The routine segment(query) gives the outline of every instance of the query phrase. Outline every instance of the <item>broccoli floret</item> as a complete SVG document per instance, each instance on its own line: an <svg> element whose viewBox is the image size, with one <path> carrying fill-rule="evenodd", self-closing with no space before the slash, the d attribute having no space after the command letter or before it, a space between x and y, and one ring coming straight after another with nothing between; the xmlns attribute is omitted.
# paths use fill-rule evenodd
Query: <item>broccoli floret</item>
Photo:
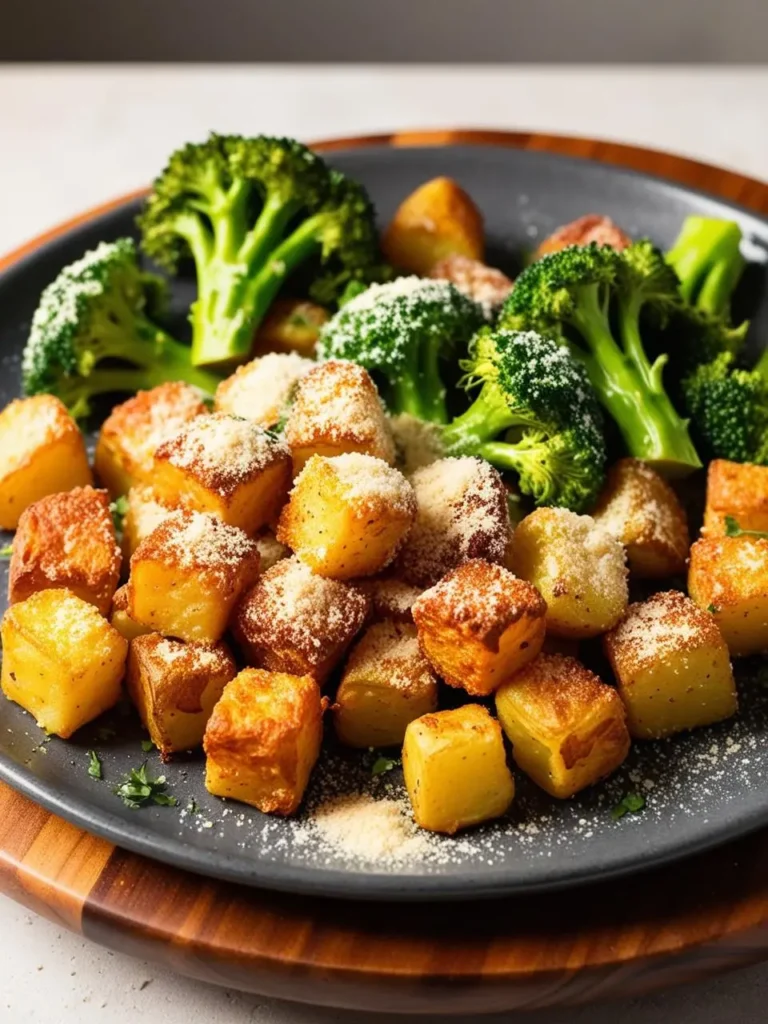
<svg viewBox="0 0 768 1024"><path fill-rule="evenodd" d="M187 145L173 155L156 183L139 220L144 250L162 266L174 273L181 259L192 255L196 269L198 296L190 311L193 328L192 360L197 367L224 364L248 356L255 331L287 278L299 268L319 259L323 269L312 290L313 297L322 296L325 301L342 292L350 280L369 275L378 253L373 208L364 188L328 166L304 146L290 139L212 135L205 143Z"/></svg>
<svg viewBox="0 0 768 1024"><path fill-rule="evenodd" d="M469 359L461 365L467 371L466 386L481 385L481 390L473 405L442 431L443 443L450 454L479 455L501 469L510 469L518 475L520 489L538 504L563 506L578 512L590 509L604 480L605 452L601 412L583 366L561 345L536 333L484 328L472 341Z"/></svg>
<svg viewBox="0 0 768 1024"><path fill-rule="evenodd" d="M536 261L520 275L501 312L500 325L511 329L532 330L561 340L584 365L597 396L616 422L630 454L652 464L671 477L684 474L701 466L688 432L687 422L678 415L665 389L662 377L666 354L652 362L645 353L639 315L647 306L663 312L678 300L676 279L666 266L661 252L645 240L634 243L620 253L609 247L593 243L584 247L573 246Z"/></svg>
<svg viewBox="0 0 768 1024"><path fill-rule="evenodd" d="M687 303L716 318L728 319L732 295L744 269L745 262L740 250L742 235L740 226L736 222L690 215L684 222L678 238L666 255L666 260L675 271L680 281L680 293Z"/></svg>
<svg viewBox="0 0 768 1024"><path fill-rule="evenodd" d="M394 414L407 413L424 420L440 423L447 423L446 390L441 374L441 361L453 355L457 342L467 342L485 321L481 308L447 281L404 277L385 284L375 284L345 304L321 330L317 351L320 359L346 359L360 364L372 373L381 387L389 410Z"/></svg>
<svg viewBox="0 0 768 1024"><path fill-rule="evenodd" d="M76 418L89 414L91 397L104 393L133 392L169 381L184 380L207 394L214 393L219 378L192 366L189 347L176 341L147 317L148 302L155 306L163 292L162 285L140 269L133 239L124 238L112 243L103 243L63 270L43 292L33 319L22 362L24 394L52 393L61 399Z"/></svg>
<svg viewBox="0 0 768 1024"><path fill-rule="evenodd" d="M723 353L711 362L701 365L683 380L683 393L694 424L703 444L711 456L741 462L768 464L768 380L758 371L735 368L733 354Z"/></svg>

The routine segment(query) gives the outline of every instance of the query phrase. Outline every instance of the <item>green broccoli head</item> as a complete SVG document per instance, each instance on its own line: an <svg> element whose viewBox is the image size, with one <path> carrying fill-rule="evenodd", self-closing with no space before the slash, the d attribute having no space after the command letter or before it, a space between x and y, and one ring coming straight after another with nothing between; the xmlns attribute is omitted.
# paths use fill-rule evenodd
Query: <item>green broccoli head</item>
<svg viewBox="0 0 768 1024"><path fill-rule="evenodd" d="M711 362L697 367L683 382L683 394L696 429L711 456L741 462L768 464L768 381L759 372L735 368L733 354L722 353Z"/></svg>
<svg viewBox="0 0 768 1024"><path fill-rule="evenodd" d="M144 251L168 270L176 271L180 260L191 255L195 265L199 295L192 308L194 365L217 365L239 360L249 354L253 335L285 281L300 268L321 264L313 292L328 302L336 298L353 278L369 280L379 255L373 207L363 187L328 166L306 147L290 138L211 136L205 143L188 145L173 154L156 183L139 220Z"/></svg>
<svg viewBox="0 0 768 1024"><path fill-rule="evenodd" d="M33 319L22 362L22 377L25 394L51 393L59 397L77 418L88 414L92 396L108 392L134 391L171 380L185 380L209 393L215 389L216 379L191 367L188 347L181 345L147 317L147 301L155 305L164 292L162 284L145 273L138 264L135 242L128 237L109 243L105 242L62 270L56 279L44 290Z"/></svg>
<svg viewBox="0 0 768 1024"><path fill-rule="evenodd" d="M462 364L467 373L465 385L482 387L473 405L443 430L443 441L449 453L480 455L500 468L513 470L518 476L520 489L540 505L559 505L579 512L591 507L604 480L605 448L600 409L583 366L560 344L535 333L485 328L473 339L469 359Z"/></svg>
<svg viewBox="0 0 768 1024"><path fill-rule="evenodd" d="M394 413L408 413L419 418L439 423L447 422L445 398L446 390L442 377L441 360L454 354L458 342L466 342L485 321L481 308L447 281L404 277L385 284L375 284L346 303L321 329L317 352L320 359L347 359L358 363L370 371L381 385L389 409Z"/></svg>

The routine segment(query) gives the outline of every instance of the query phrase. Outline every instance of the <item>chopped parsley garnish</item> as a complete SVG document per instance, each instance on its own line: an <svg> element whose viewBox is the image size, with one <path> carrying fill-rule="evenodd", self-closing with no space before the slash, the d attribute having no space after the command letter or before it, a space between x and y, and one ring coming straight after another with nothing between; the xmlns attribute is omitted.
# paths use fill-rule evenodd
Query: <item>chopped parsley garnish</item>
<svg viewBox="0 0 768 1024"><path fill-rule="evenodd" d="M0 559L5 560L10 559L12 555L13 547L12 543L7 545L0 548Z"/></svg>
<svg viewBox="0 0 768 1024"><path fill-rule="evenodd" d="M102 763L97 753L93 750L89 750L88 753L89 760L88 773L91 777L99 780L103 779L103 772Z"/></svg>
<svg viewBox="0 0 768 1024"><path fill-rule="evenodd" d="M196 800L192 798L186 808L187 813L191 815L197 814L199 809Z"/></svg>
<svg viewBox="0 0 768 1024"><path fill-rule="evenodd" d="M707 611L713 615L719 612L720 608L711 602L707 607Z"/></svg>
<svg viewBox="0 0 768 1024"><path fill-rule="evenodd" d="M622 799L611 811L613 820L618 820L628 813L637 813L645 807L646 802L644 797L637 793L628 793Z"/></svg>
<svg viewBox="0 0 768 1024"><path fill-rule="evenodd" d="M121 784L114 791L123 801L128 808L136 809L153 804L161 806L176 806L178 802L176 798L166 792L167 786L165 775L154 779L150 778L147 773L147 765L145 761L139 769L132 769Z"/></svg>
<svg viewBox="0 0 768 1024"><path fill-rule="evenodd" d="M726 536L731 537L748 536L760 538L768 538L768 531L750 530L741 528L737 520L732 516L725 516L724 523Z"/></svg>
<svg viewBox="0 0 768 1024"><path fill-rule="evenodd" d="M400 760L385 757L380 755L373 764L371 771L372 776L377 776L383 774L392 770L400 764Z"/></svg>
<svg viewBox="0 0 768 1024"><path fill-rule="evenodd" d="M124 519L128 511L129 505L127 496L123 495L110 503L110 510L115 528L118 533L122 532Z"/></svg>
<svg viewBox="0 0 768 1024"><path fill-rule="evenodd" d="M144 739L146 740L142 740L141 745L142 751L148 753L152 751L155 746L153 742L148 739Z"/></svg>

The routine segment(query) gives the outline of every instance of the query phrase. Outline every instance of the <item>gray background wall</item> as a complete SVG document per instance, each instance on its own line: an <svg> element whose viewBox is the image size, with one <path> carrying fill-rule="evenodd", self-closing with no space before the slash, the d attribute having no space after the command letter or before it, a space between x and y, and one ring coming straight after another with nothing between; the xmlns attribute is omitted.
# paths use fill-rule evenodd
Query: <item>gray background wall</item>
<svg viewBox="0 0 768 1024"><path fill-rule="evenodd" d="M477 0L0 0L0 60L358 61L552 61L615 62L660 61L764 62L768 53L768 0Z"/></svg>

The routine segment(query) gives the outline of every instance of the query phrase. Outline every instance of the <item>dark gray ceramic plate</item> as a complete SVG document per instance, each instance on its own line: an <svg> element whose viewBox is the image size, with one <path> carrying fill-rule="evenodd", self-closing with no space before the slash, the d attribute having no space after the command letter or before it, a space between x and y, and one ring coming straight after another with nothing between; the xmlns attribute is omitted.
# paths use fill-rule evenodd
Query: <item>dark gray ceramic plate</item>
<svg viewBox="0 0 768 1024"><path fill-rule="evenodd" d="M67 744L55 739L46 743L31 719L16 706L0 698L0 777L56 813L127 848L193 871L256 886L341 897L412 900L486 896L560 887L637 870L717 844L768 823L768 690L761 689L758 664L741 670L742 714L736 721L662 743L636 746L624 768L609 781L566 803L553 802L520 777L514 810L506 820L456 838L404 839L388 859L372 861L345 855L323 839L312 822L311 808L323 795L364 790L402 806L402 785L397 771L372 779L370 758L356 758L330 751L317 771L304 815L294 823L267 818L237 805L217 801L206 794L200 759L161 768L155 756L141 752L141 730L129 712L97 722ZM332 162L368 185L384 222L407 193L424 180L445 173L458 179L479 203L486 217L492 259L514 271L537 240L556 226L588 211L606 212L633 234L647 234L663 246L671 243L684 216L694 212L739 219L759 261L768 249L768 223L718 200L651 178L584 161L509 149L457 147L413 149L368 148L333 155ZM0 275L0 406L19 393L19 355L39 293L63 266L98 241L131 232L138 205L135 201L81 226L41 248ZM155 774L164 771L180 807L130 811L111 791L124 774L147 757ZM749 275L739 301L753 319L752 340L768 337L768 296L759 269ZM644 793L645 811L614 821L610 809L628 792ZM95 748L104 761L104 782L87 776L88 749ZM189 300L190 286L182 284L174 293L178 311ZM197 814L184 810L194 800Z"/></svg>

